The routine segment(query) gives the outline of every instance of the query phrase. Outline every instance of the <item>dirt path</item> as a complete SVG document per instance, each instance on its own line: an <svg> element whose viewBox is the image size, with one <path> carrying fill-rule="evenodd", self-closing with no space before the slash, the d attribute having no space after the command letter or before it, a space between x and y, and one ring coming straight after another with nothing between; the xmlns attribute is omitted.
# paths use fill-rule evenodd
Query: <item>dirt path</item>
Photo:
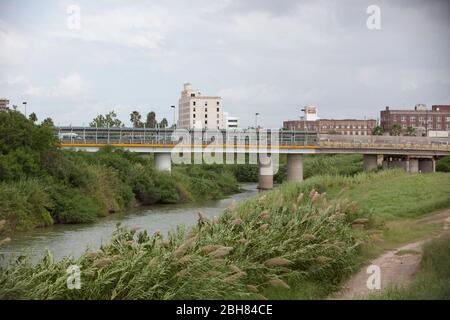
<svg viewBox="0 0 450 320"><path fill-rule="evenodd" d="M332 297L332 299L354 299L363 298L370 293L380 292L388 287L395 286L407 286L411 281L415 273L419 270L423 245L427 242L437 237L450 233L450 210L448 209L434 215L425 217L417 220L417 223L442 223L442 230L438 236L433 236L423 240L404 245L394 250L391 250L372 260L367 266L351 277L339 292ZM368 269L372 265L379 266L380 282L380 289L369 289L367 283L368 279L373 275L374 269ZM370 281L369 285L375 283Z"/></svg>

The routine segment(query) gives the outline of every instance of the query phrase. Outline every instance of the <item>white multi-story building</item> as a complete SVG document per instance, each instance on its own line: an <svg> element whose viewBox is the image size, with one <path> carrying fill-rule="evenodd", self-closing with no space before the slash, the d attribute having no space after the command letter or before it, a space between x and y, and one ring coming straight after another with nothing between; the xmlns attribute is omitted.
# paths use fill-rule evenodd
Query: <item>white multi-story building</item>
<svg viewBox="0 0 450 320"><path fill-rule="evenodd" d="M302 109L304 112L304 119L307 121L315 121L319 119L317 114L317 110L316 106L310 106L312 105L308 106L307 106L303 109Z"/></svg>
<svg viewBox="0 0 450 320"><path fill-rule="evenodd" d="M226 112L223 113L224 119L225 119L227 124L226 128L229 129L235 129L239 128L239 119L238 117L228 116L230 115Z"/></svg>
<svg viewBox="0 0 450 320"><path fill-rule="evenodd" d="M196 129L223 129L227 128L227 121L223 111L222 98L218 96L203 96L198 90L194 89L190 83L186 83L179 99L179 114L177 126L179 128Z"/></svg>

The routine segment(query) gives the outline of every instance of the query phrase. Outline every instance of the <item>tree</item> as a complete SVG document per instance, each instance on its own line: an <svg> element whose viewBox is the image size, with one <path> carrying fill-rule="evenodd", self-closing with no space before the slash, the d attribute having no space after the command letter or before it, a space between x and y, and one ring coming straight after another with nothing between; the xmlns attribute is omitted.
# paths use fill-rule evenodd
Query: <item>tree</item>
<svg viewBox="0 0 450 320"><path fill-rule="evenodd" d="M38 120L37 116L34 112L29 115L29 120L33 121L31 122L36 122Z"/></svg>
<svg viewBox="0 0 450 320"><path fill-rule="evenodd" d="M54 124L53 120L49 117L45 119L44 119L41 124L41 125L46 126L53 127L54 125Z"/></svg>
<svg viewBox="0 0 450 320"><path fill-rule="evenodd" d="M400 136L400 135L402 131L402 129L400 125L396 124L394 124L391 129L390 134L393 136Z"/></svg>
<svg viewBox="0 0 450 320"><path fill-rule="evenodd" d="M117 119L117 114L113 111L111 111L107 114L103 115L99 115L95 118L93 120L90 124L91 127L105 128L106 127L123 127L124 125L121 120Z"/></svg>
<svg viewBox="0 0 450 320"><path fill-rule="evenodd" d="M384 131L382 127L381 126L377 126L373 128L372 131L372 135L376 135L379 136L383 135Z"/></svg>
<svg viewBox="0 0 450 320"><path fill-rule="evenodd" d="M141 128L143 127L143 123L141 121L141 116L139 112L137 111L133 111L130 115L130 121L131 121L134 128Z"/></svg>
<svg viewBox="0 0 450 320"><path fill-rule="evenodd" d="M416 136L416 129L413 127L410 126L406 128L406 130L405 135L410 136Z"/></svg>
<svg viewBox="0 0 450 320"><path fill-rule="evenodd" d="M167 128L168 126L168 122L166 118L163 118L162 121L161 121L159 126L161 127L159 128Z"/></svg>
<svg viewBox="0 0 450 320"><path fill-rule="evenodd" d="M146 123L146 127L151 128L155 128L157 125L156 116L155 112L152 111L147 114Z"/></svg>

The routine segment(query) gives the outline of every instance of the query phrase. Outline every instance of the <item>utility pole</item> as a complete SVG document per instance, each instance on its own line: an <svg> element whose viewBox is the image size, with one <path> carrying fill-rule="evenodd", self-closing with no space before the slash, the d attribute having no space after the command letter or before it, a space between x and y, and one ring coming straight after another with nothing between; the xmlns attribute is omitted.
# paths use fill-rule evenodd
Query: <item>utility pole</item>
<svg viewBox="0 0 450 320"><path fill-rule="evenodd" d="M259 113L255 113L255 129L259 128L258 127L258 117Z"/></svg>
<svg viewBox="0 0 450 320"><path fill-rule="evenodd" d="M175 106L173 105L170 107L173 108L173 127L175 130L176 126L176 122L175 124L176 119L175 112Z"/></svg>
<svg viewBox="0 0 450 320"><path fill-rule="evenodd" d="M24 101L23 103L24 107L24 112L26 118L27 116L27 102Z"/></svg>

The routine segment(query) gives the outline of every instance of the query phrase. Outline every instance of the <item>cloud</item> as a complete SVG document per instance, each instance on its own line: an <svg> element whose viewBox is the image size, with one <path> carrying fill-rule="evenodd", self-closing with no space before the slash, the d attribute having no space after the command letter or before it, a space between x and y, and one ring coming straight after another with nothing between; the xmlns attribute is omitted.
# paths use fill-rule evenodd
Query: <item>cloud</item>
<svg viewBox="0 0 450 320"><path fill-rule="evenodd" d="M93 12L85 11L81 6L80 17L80 29L72 30L68 29L63 32L57 32L56 35L73 39L89 42L111 44L134 48L153 49L157 49L161 47L165 38L162 29L165 23L165 16L159 7L148 7L144 8L134 7L123 7L115 8L100 12Z"/></svg>
<svg viewBox="0 0 450 320"><path fill-rule="evenodd" d="M29 53L29 44L24 37L20 34L11 30L6 29L6 27L0 20L0 65L16 65L21 63L25 60Z"/></svg>
<svg viewBox="0 0 450 320"><path fill-rule="evenodd" d="M80 74L76 73L73 73L61 78L56 85L50 88L46 88L41 86L37 86L31 85L24 93L25 95L38 97L57 98L81 98L86 97L89 91L89 86L85 79L82 78Z"/></svg>

